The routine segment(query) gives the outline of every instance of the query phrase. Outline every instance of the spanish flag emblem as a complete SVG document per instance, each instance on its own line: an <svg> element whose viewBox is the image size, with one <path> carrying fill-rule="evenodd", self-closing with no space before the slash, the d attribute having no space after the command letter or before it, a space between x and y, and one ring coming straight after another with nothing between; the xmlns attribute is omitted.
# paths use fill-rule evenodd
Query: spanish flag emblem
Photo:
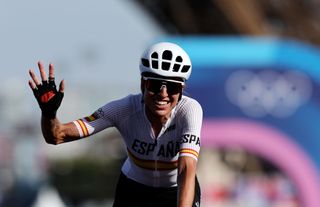
<svg viewBox="0 0 320 207"><path fill-rule="evenodd" d="M89 116L83 118L88 122L91 122L97 119L98 117L95 113Z"/></svg>

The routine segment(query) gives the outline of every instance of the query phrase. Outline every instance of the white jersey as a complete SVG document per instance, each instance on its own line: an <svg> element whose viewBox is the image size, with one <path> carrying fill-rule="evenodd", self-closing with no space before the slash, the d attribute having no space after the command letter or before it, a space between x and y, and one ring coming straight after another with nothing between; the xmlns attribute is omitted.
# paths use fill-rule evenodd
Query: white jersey
<svg viewBox="0 0 320 207"><path fill-rule="evenodd" d="M81 137L85 137L91 135L109 127L116 127L122 136L126 145L128 157L122 167L122 172L129 178L145 185L156 187L171 187L177 185L177 168L179 156L188 156L197 160L200 149L200 134L201 130L203 113L200 104L195 100L184 95L173 110L170 117L162 128L158 136L155 136L150 123L145 113L145 104L143 103L141 94L136 95L130 95L122 99L110 102L99 109L90 116L74 121Z"/></svg>

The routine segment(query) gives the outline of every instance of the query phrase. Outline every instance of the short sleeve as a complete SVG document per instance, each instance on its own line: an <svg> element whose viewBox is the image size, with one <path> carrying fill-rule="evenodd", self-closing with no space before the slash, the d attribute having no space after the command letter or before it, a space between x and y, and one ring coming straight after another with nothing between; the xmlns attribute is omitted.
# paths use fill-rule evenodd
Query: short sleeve
<svg viewBox="0 0 320 207"><path fill-rule="evenodd" d="M118 125L120 121L124 119L130 112L130 96L125 97L125 98L113 101L108 103L94 112L94 113L90 115L74 121L73 122L76 126L80 135L80 137L86 137L101 131L105 129L110 127L114 127Z"/></svg>
<svg viewBox="0 0 320 207"><path fill-rule="evenodd" d="M180 143L180 147L179 156L189 156L197 160L199 155L200 149L200 137L202 124L203 114L202 108L200 104L195 100L194 99L190 99L190 101L189 101L183 105L181 113L183 114L181 118L182 124L183 124L182 135Z"/></svg>

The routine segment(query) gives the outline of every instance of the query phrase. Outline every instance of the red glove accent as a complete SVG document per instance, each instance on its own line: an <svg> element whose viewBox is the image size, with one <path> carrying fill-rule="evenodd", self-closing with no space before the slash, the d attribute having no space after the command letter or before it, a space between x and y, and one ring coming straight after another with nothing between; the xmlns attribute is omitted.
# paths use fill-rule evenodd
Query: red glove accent
<svg viewBox="0 0 320 207"><path fill-rule="evenodd" d="M55 96L55 95L54 91L49 91L47 92L40 97L42 98L40 98L42 103L46 103L50 101L49 100Z"/></svg>

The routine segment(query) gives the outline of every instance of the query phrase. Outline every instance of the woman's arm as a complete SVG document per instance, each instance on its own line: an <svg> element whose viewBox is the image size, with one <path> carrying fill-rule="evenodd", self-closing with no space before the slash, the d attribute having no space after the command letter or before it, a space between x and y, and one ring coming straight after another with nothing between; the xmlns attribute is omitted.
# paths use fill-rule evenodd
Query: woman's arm
<svg viewBox="0 0 320 207"><path fill-rule="evenodd" d="M55 84L54 69L53 64L49 64L49 75L47 76L44 66L41 62L38 62L38 66L40 74L41 80L36 76L33 70L29 70L29 74L31 78L29 81L29 85L32 90L37 101L40 107L42 112L41 125L43 135L47 143L52 144L58 144L79 139L80 137L79 133L76 127L72 122L64 124L60 123L56 116L56 113L62 101L64 94L64 80L60 81L58 91Z"/></svg>
<svg viewBox="0 0 320 207"><path fill-rule="evenodd" d="M178 169L178 176L177 180L178 184L178 207L192 207L193 202L194 198L195 188L195 182L196 170L197 162L194 158L186 156L182 156L179 158Z"/></svg>
<svg viewBox="0 0 320 207"><path fill-rule="evenodd" d="M42 116L41 121L41 127L42 131L45 141L49 144L53 144L55 145L80 139L80 136L78 131L74 123L70 122L65 124L60 123L60 122L57 118L51 119L44 116Z"/></svg>

